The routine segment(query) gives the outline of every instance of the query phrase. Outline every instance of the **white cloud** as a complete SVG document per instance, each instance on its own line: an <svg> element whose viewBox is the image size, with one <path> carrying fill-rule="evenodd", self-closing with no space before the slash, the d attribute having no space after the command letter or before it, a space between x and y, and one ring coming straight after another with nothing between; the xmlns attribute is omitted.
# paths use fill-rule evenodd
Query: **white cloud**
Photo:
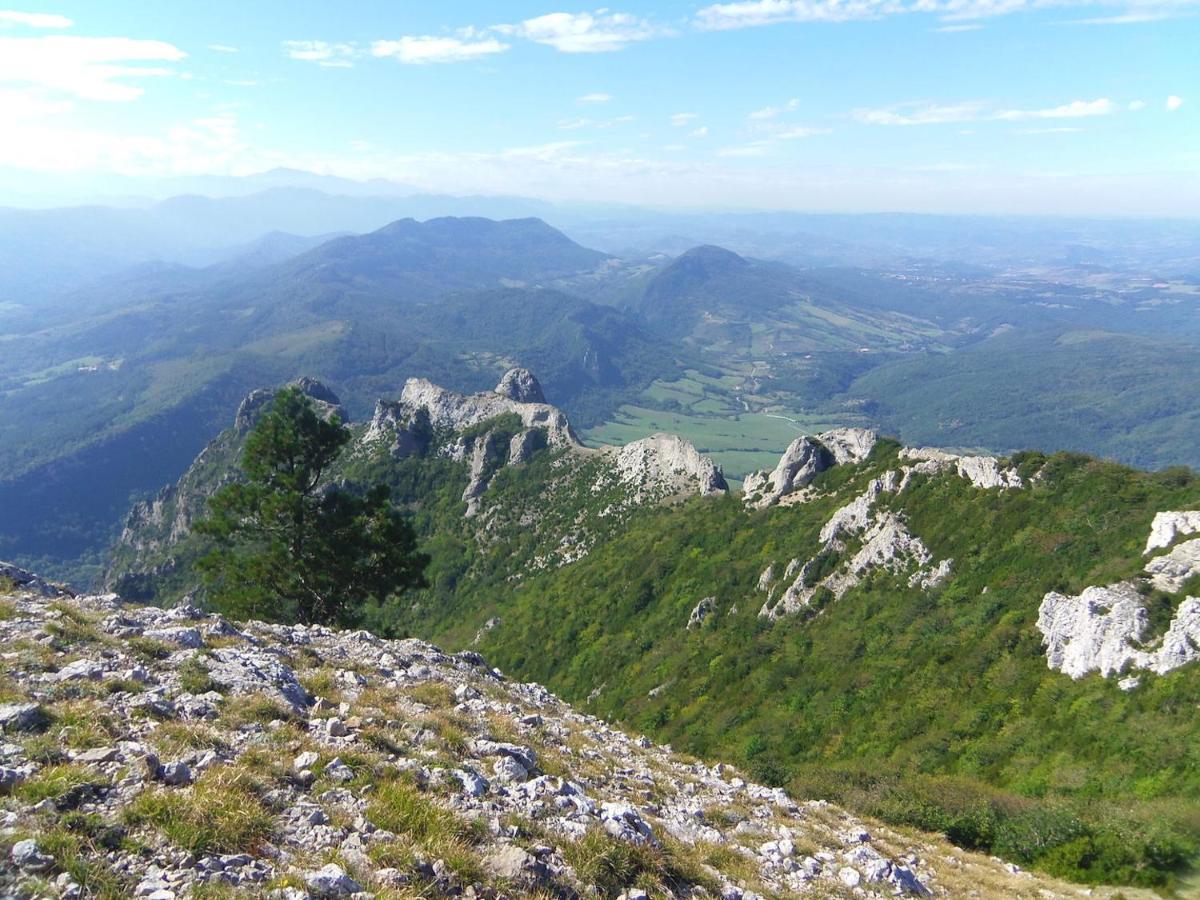
<svg viewBox="0 0 1200 900"><path fill-rule="evenodd" d="M62 29L71 27L74 23L71 19L61 15L41 13L34 13L9 10L0 10L0 26L15 25L41 29Z"/></svg>
<svg viewBox="0 0 1200 900"><path fill-rule="evenodd" d="M0 82L41 89L89 100L108 101L132 101L145 92L142 87L127 82L131 79L170 75L170 70L162 67L140 65L149 62L176 62L186 57L185 52L167 42L116 37L110 38L54 35L34 38L0 37Z"/></svg>
<svg viewBox="0 0 1200 900"><path fill-rule="evenodd" d="M70 101L48 99L39 92L24 90L0 90L0 123L9 123L17 121L43 118L70 111L74 107Z"/></svg>
<svg viewBox="0 0 1200 900"><path fill-rule="evenodd" d="M1079 133L1085 130L1079 127L1067 126L1060 126L1058 127L1036 128L1018 129L1016 133L1024 135L1058 134Z"/></svg>
<svg viewBox="0 0 1200 900"><path fill-rule="evenodd" d="M215 52L229 54L239 52L239 48L233 46L222 44L207 44L207 49Z"/></svg>
<svg viewBox="0 0 1200 900"><path fill-rule="evenodd" d="M494 26L496 31L503 34L520 37L549 46L566 53L609 52L619 50L631 43L642 41L667 33L647 20L629 14L609 12L606 8L590 13L552 13L525 20L519 24Z"/></svg>
<svg viewBox="0 0 1200 900"><path fill-rule="evenodd" d="M349 43L341 43L316 40L288 40L283 42L283 50L289 58L300 61L313 62L323 67L332 68L347 68L353 65L352 59L359 53L357 47Z"/></svg>
<svg viewBox="0 0 1200 900"><path fill-rule="evenodd" d="M1125 11L1112 16L1081 21L1088 24L1120 24L1150 21L1178 16L1197 5L1196 0L1061 0L736 0L704 6L695 14L694 23L698 28L709 30L726 30L783 23L838 22L875 19L893 15L916 14L933 14L948 22L990 18L1049 7L1092 6L1119 6ZM963 28L938 30L968 30Z"/></svg>
<svg viewBox="0 0 1200 900"><path fill-rule="evenodd" d="M613 95L602 92L592 92L584 95L576 99L576 103L581 105L590 104L607 103L613 100Z"/></svg>
<svg viewBox="0 0 1200 900"><path fill-rule="evenodd" d="M1173 112L1181 108L1184 103L1184 99L1176 95L1170 95L1165 102L1165 108L1169 111Z"/></svg>
<svg viewBox="0 0 1200 900"><path fill-rule="evenodd" d="M795 111L799 105L799 99L793 98L783 105L778 107L774 106L770 106L751 112L748 116L749 119L756 120L764 120L774 118L779 115L786 112Z"/></svg>
<svg viewBox="0 0 1200 900"><path fill-rule="evenodd" d="M875 125L904 126L953 123L974 121L980 117L982 110L982 104L975 102L951 105L941 104L902 104L897 107L882 109L855 109L851 115L863 124Z"/></svg>
<svg viewBox="0 0 1200 900"><path fill-rule="evenodd" d="M996 113L993 118L1008 121L1030 119L1076 118L1109 115L1117 111L1116 104L1106 98L1100 98L1091 101L1077 100L1052 108L1029 110L1007 110Z"/></svg>
<svg viewBox="0 0 1200 900"><path fill-rule="evenodd" d="M689 136L695 138L706 138L709 134L709 130L708 126L700 126L692 131Z"/></svg>
<svg viewBox="0 0 1200 900"><path fill-rule="evenodd" d="M0 167L8 166L33 172L62 173L85 171L100 171L131 175L205 174L234 170L255 171L270 167L270 159L256 154L241 140L237 119L231 114L225 113L180 123L157 134L121 134L64 127L52 121L24 121L5 118L5 109L0 102L0 122L7 139L0 143Z"/></svg>
<svg viewBox="0 0 1200 900"><path fill-rule="evenodd" d="M685 112L671 115L669 119L671 125L677 127L681 127L698 118L697 113Z"/></svg>
<svg viewBox="0 0 1200 900"><path fill-rule="evenodd" d="M592 120L587 118L577 118L575 119L567 119L561 120L557 123L557 127L561 130L574 130L586 127L592 124Z"/></svg>
<svg viewBox="0 0 1200 900"><path fill-rule="evenodd" d="M1106 97L1088 101L1077 100L1054 107L1037 109L988 110L983 103L976 101L957 104L901 104L890 108L876 109L855 109L851 115L861 123L871 125L900 126L931 125L993 120L1002 121L1016 121L1032 119L1050 119L1077 118L1109 115L1117 112L1118 106Z"/></svg>
<svg viewBox="0 0 1200 900"><path fill-rule="evenodd" d="M1128 105L1128 111L1135 112L1145 109L1147 105L1145 101L1141 100L1133 100Z"/></svg>
<svg viewBox="0 0 1200 900"><path fill-rule="evenodd" d="M372 56L394 58L405 64L427 64L460 62L473 60L503 52L509 49L509 45L493 38L463 40L459 38L431 36L405 36L395 40L382 40L371 43Z"/></svg>
<svg viewBox="0 0 1200 900"><path fill-rule="evenodd" d="M801 139L819 135L829 134L833 130L828 128L806 127L797 126L780 131L774 136L779 140L788 140Z"/></svg>
<svg viewBox="0 0 1200 900"><path fill-rule="evenodd" d="M772 141L756 141L744 145L721 148L715 152L718 157L727 158L761 157L767 154L772 146Z"/></svg>
<svg viewBox="0 0 1200 900"><path fill-rule="evenodd" d="M958 24L944 25L936 28L935 31L941 33L959 33L980 30L983 26L976 23L970 24Z"/></svg>

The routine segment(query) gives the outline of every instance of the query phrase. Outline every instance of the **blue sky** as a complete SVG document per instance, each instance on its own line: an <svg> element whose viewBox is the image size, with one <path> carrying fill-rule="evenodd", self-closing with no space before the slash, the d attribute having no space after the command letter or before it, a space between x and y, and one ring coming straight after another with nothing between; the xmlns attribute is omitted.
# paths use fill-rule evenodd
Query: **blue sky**
<svg viewBox="0 0 1200 900"><path fill-rule="evenodd" d="M52 187L109 191L181 175L246 174L284 165L359 179L380 177L451 193L507 193L566 200L688 207L1060 213L1200 216L1200 0L766 0L636 3L604 8L529 2L133 2L92 0L0 8L0 202L16 202Z"/></svg>

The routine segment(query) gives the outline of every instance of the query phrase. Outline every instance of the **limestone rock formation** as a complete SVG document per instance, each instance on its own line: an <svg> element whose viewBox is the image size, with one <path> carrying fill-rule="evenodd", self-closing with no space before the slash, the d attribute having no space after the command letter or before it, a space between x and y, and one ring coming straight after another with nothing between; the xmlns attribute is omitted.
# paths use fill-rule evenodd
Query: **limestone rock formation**
<svg viewBox="0 0 1200 900"><path fill-rule="evenodd" d="M659 433L610 451L621 479L635 492L648 486L660 493L698 493L705 496L724 492L728 489L723 475L710 459L700 454L690 442L675 435Z"/></svg>
<svg viewBox="0 0 1200 900"><path fill-rule="evenodd" d="M816 475L836 464L833 454L822 445L819 440L808 436L800 436L788 446L775 468L770 472L763 471L752 473L745 478L743 488L747 505L761 507L773 506L781 497L809 484Z"/></svg>
<svg viewBox="0 0 1200 900"><path fill-rule="evenodd" d="M580 446L564 412L544 402L515 400L496 391L470 395L466 395L440 387L425 379L413 378L406 382L399 401L402 407L410 411L425 410L433 428L449 431L459 431L508 413L516 414L526 428L545 428L548 443L555 448Z"/></svg>
<svg viewBox="0 0 1200 900"><path fill-rule="evenodd" d="M1002 466L997 458L984 455L960 455L933 448L903 448L900 457L919 463L912 470L924 474L935 474L946 471L952 471L971 482L975 487L983 489L1018 489L1024 486L1022 480L1013 467Z"/></svg>
<svg viewBox="0 0 1200 900"><path fill-rule="evenodd" d="M768 595L759 612L759 616L774 619L798 612L810 606L820 591L827 591L835 599L839 599L871 572L882 569L895 574L908 573L908 584L927 590L938 586L951 574L953 562L949 559L934 562L932 554L920 538L912 534L902 516L891 511L875 509L880 495L902 491L905 481L901 474L892 470L870 481L861 494L832 514L820 531L821 551L801 565L798 558L791 561L785 570L783 582L790 582L777 597L773 586L773 566L764 571L757 588ZM848 556L852 543L857 546Z"/></svg>
<svg viewBox="0 0 1200 900"><path fill-rule="evenodd" d="M1155 514L1144 553L1149 554L1155 550L1168 547L1178 536L1196 533L1200 533L1200 511L1165 511Z"/></svg>
<svg viewBox="0 0 1200 900"><path fill-rule="evenodd" d="M1149 634L1149 616L1139 586L1148 586L1144 580L1089 587L1076 597L1054 592L1046 593L1039 609L1038 628L1042 633L1049 667L1078 679L1094 671L1106 678L1139 668L1162 674L1200 658L1200 599L1188 596L1179 603L1165 633L1159 637ZM1145 552L1170 546L1168 552L1154 557L1146 564L1149 585L1168 593L1179 593L1189 579L1200 573L1200 540L1192 540L1171 546L1178 534L1193 533L1200 521L1195 512L1172 512L1156 514ZM1140 682L1128 677L1120 685L1123 690L1134 690Z"/></svg>
<svg viewBox="0 0 1200 900"><path fill-rule="evenodd" d="M842 428L825 432L815 436L802 436L794 440L784 452L774 470L751 473L744 481L743 492L748 506L762 508L774 505L784 497L807 486L817 475L833 466L860 463L868 458L878 439L876 432L860 428Z"/></svg>
<svg viewBox="0 0 1200 900"><path fill-rule="evenodd" d="M75 881L82 870L114 895L181 899L203 890L290 899L411 894L430 897L601 896L586 864L597 846L641 845L671 864L672 854L720 845L738 861L734 867L680 866L670 896L741 898L804 894L839 896L851 881L867 896L967 896L983 878L997 896L1065 897L1072 888L951 847L938 839L896 832L819 800L797 801L782 790L751 783L730 766L697 763L572 709L539 685L510 682L473 652L451 655L418 640L383 640L367 632L225 620L190 608L173 610L127 605L114 595L48 601L37 592L18 590L3 597L11 612L0 623L0 650L8 661L12 701L0 709L4 738L0 783L17 792L5 798L4 829L17 839L0 867L0 895L82 897L91 889ZM604 894L643 897L640 869L605 871ZM46 730L68 710L73 717L91 714L87 750L74 746L71 728ZM58 836L68 817L85 822L94 838L65 845ZM151 635L196 635L164 652L145 654ZM47 645L47 625L69 613L75 638L57 636ZM10 651L45 644L45 655ZM410 828L413 816L435 827Z"/></svg>
<svg viewBox="0 0 1200 900"><path fill-rule="evenodd" d="M494 392L511 400L523 403L547 403L542 388L536 377L527 369L520 368L512 368L503 375Z"/></svg>

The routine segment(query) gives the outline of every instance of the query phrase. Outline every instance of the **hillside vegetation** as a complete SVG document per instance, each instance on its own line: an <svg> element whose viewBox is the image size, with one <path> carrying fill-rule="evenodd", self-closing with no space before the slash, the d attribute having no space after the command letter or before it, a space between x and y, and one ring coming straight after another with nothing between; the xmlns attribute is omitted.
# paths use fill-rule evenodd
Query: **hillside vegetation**
<svg viewBox="0 0 1200 900"><path fill-rule="evenodd" d="M948 577L928 589L911 583L912 567L875 566L841 596L818 590L808 608L772 619L759 614L769 596L760 586L769 567L778 581L790 560L813 559L812 584L838 569L860 544L832 552L817 536L833 515L886 473L910 465L896 442L880 441L863 463L833 466L818 474L796 503L749 511L736 494L630 507L612 517L613 493L596 490L599 463L573 449L540 449L522 463L495 469L476 513L466 516L467 465L433 452L394 456L381 446L349 455L335 477L365 483L386 482L409 511L431 562L428 591L368 611L365 623L391 634L429 636L452 648L479 648L509 672L542 681L572 700L704 757L734 759L759 778L812 796L833 797L890 821L943 831L958 843L1077 880L1162 885L1186 870L1198 849L1200 779L1191 750L1200 734L1194 711L1200 700L1200 666L1189 664L1163 675L1144 673L1133 691L1095 674L1076 680L1048 667L1037 611L1047 591L1073 593L1139 575L1150 523L1158 511L1200 508L1200 479L1185 469L1148 473L1078 455L1025 453L1012 460L1021 489L980 488L951 471L911 474L900 491L878 495L875 509L896 515L937 560L952 560ZM134 553L119 546L113 583L165 601L187 589L194 537ZM1147 591L1152 639L1164 631L1183 595ZM707 615L688 623L707 598ZM557 556L565 542L581 551ZM206 478L228 477L219 465Z"/></svg>

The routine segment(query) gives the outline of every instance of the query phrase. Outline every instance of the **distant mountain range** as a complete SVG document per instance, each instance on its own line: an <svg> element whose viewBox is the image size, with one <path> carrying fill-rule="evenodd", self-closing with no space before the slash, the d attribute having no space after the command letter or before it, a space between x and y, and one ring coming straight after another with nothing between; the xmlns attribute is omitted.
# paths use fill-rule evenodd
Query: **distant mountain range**
<svg viewBox="0 0 1200 900"><path fill-rule="evenodd" d="M463 391L481 389L512 364L542 372L549 398L568 410L589 441L621 443L658 431L680 432L739 478L777 454L798 431L848 424L880 425L916 443L1009 450L1028 446L1087 450L1150 466L1200 462L1200 421L1191 398L1199 381L1200 279L1070 269L1070 280L921 261L894 268L796 267L705 243L673 256L614 255L585 247L538 218L398 218L364 234L350 233L393 209L447 198L341 197L292 186L223 200L181 196L145 210L0 211L0 250L10 282L50 279L56 289L0 301L0 552L47 572L86 578L128 501L179 475L248 389L313 372L330 382L358 417L409 376L422 375ZM129 266L130 257L202 246L220 237L221 261L202 268L158 257ZM297 229L281 233L267 227L284 219ZM912 240L934 240L918 227ZM1182 254L1187 242L1164 244Z"/></svg>

